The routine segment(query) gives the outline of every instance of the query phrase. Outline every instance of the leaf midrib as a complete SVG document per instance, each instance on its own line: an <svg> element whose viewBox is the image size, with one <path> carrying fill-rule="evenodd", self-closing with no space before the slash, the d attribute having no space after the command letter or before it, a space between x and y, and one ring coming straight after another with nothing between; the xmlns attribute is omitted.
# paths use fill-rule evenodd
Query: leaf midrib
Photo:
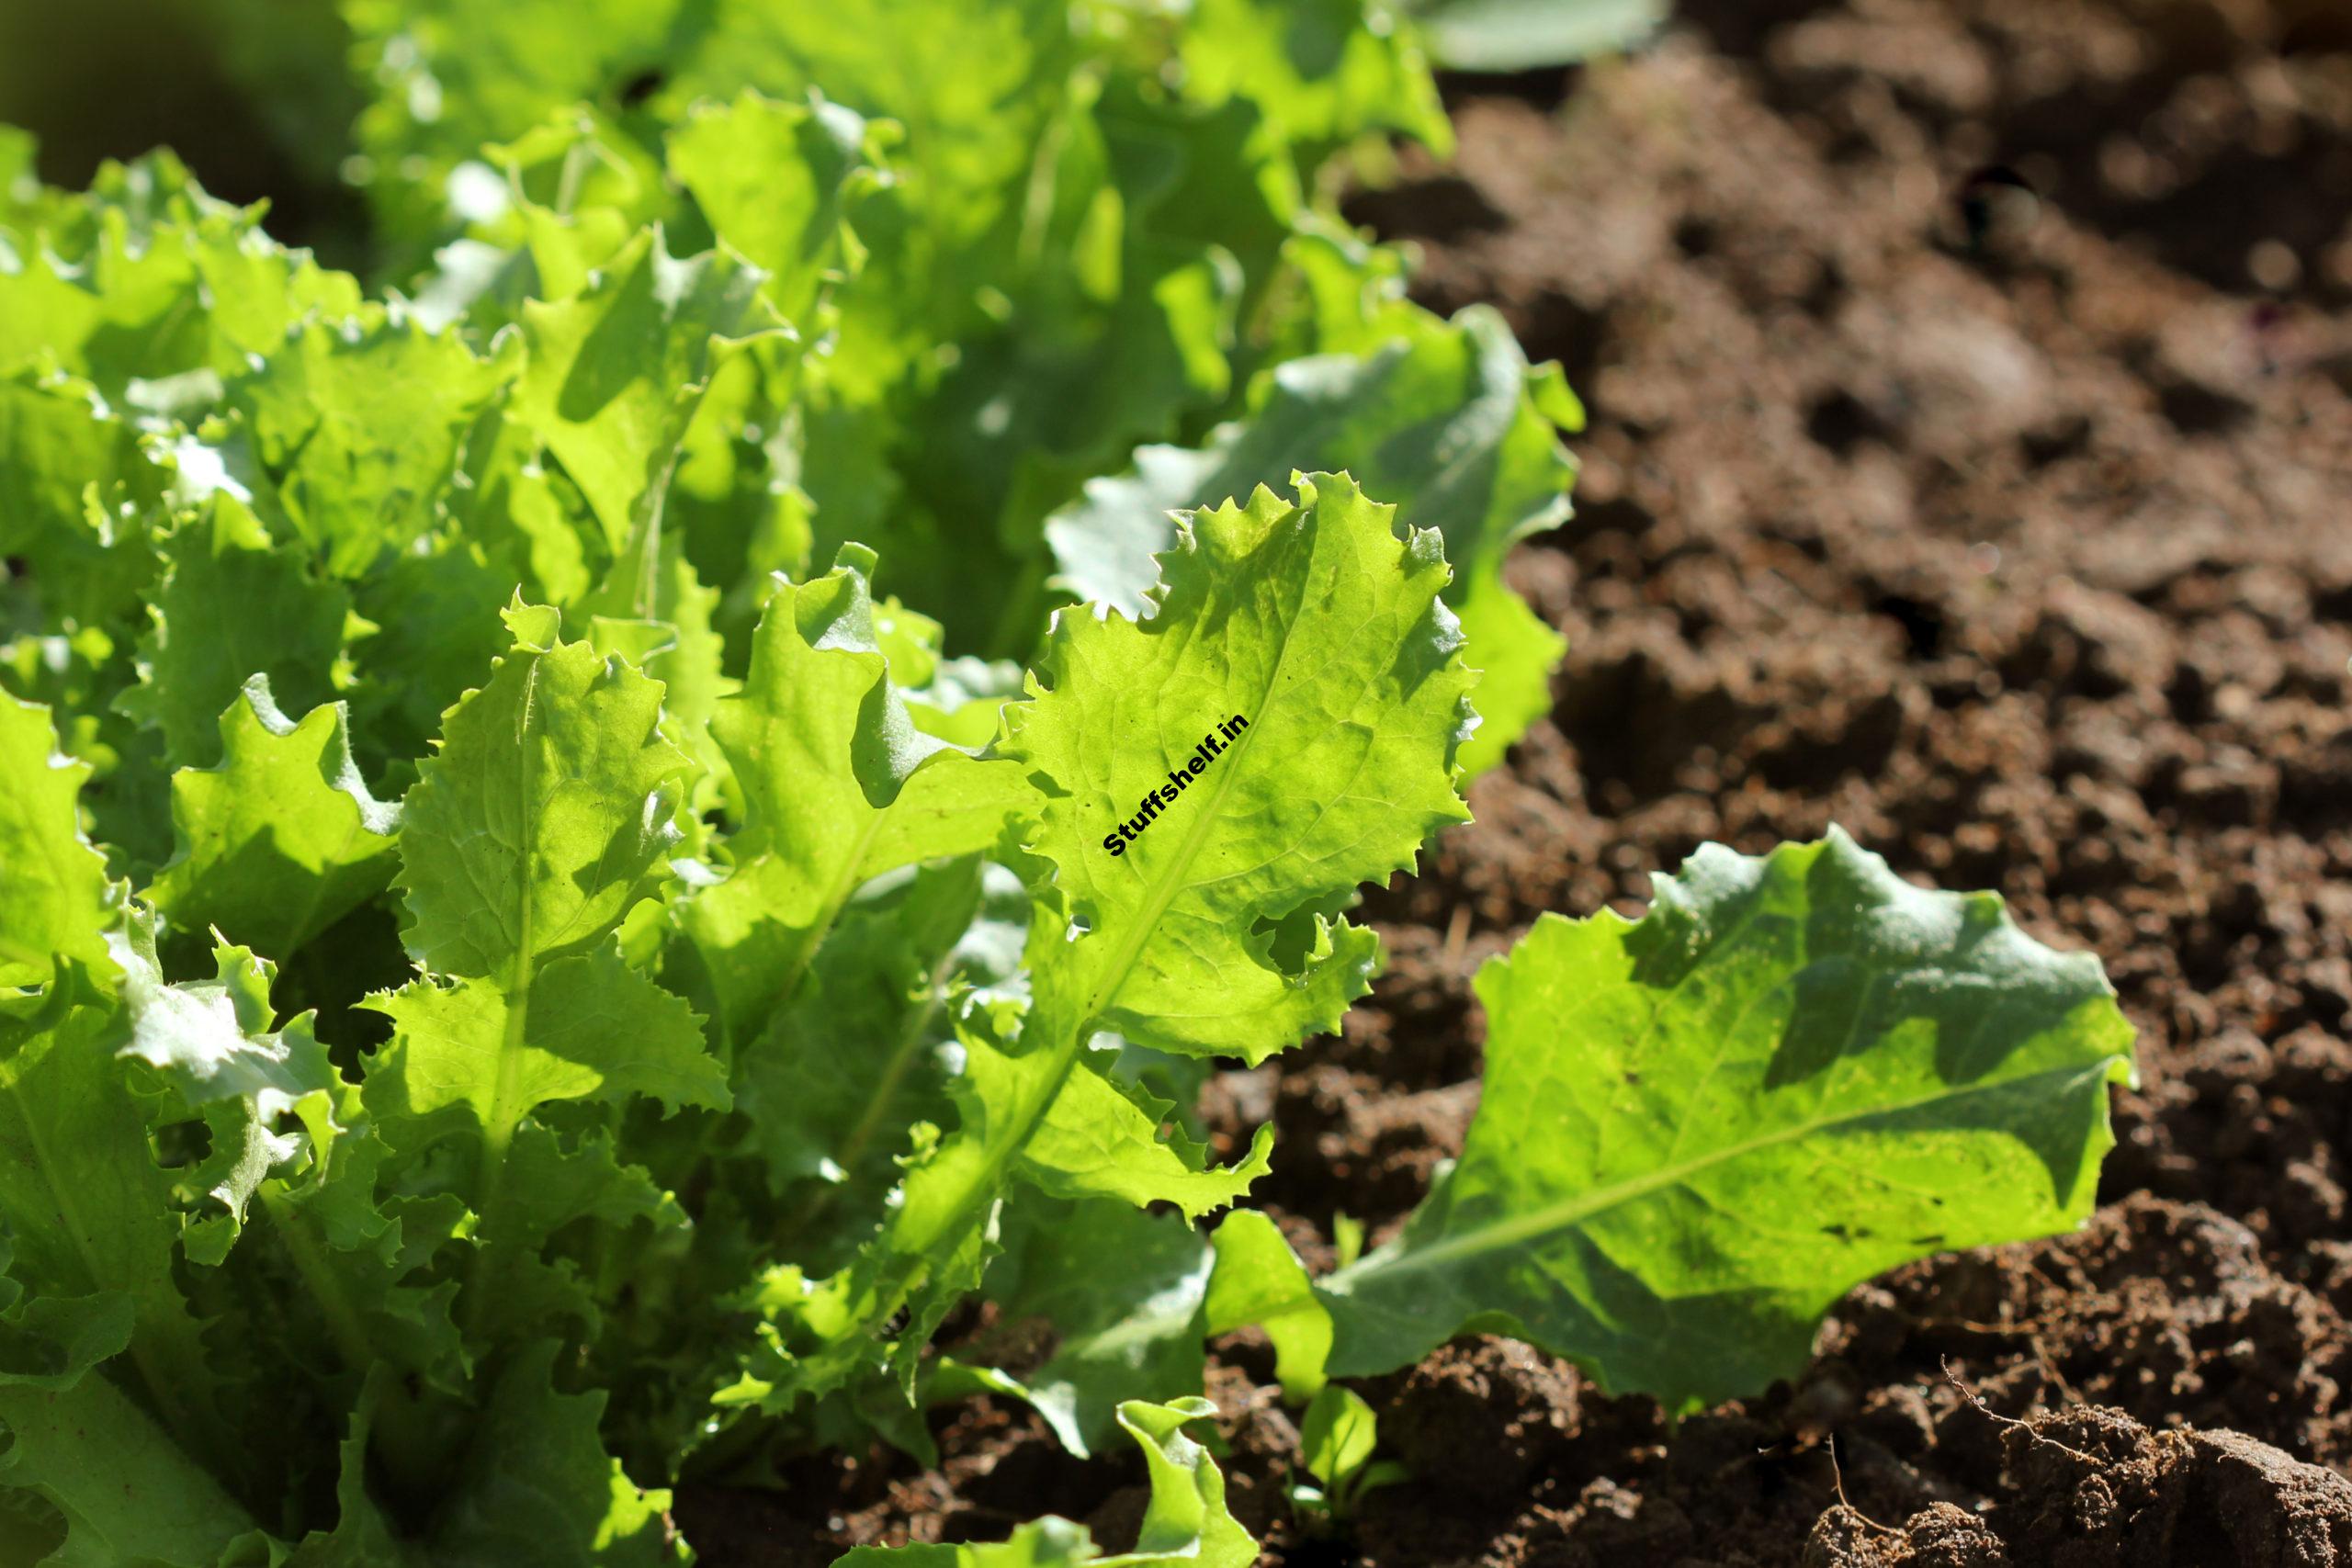
<svg viewBox="0 0 2352 1568"><path fill-rule="evenodd" d="M1409 1251L1379 1251L1317 1281L1317 1290L1344 1295L1363 1281L1420 1272L1454 1260L1517 1247L1552 1233L1571 1229L1595 1215L1685 1180L1702 1170L1770 1148L1821 1134L1939 1104L2055 1079L2054 1092L2067 1093L2110 1074L2115 1057L2108 1056L2079 1067L2052 1070L1803 1122L1700 1156L1563 1199L1532 1212L1451 1235L1428 1247Z"/></svg>
<svg viewBox="0 0 2352 1568"><path fill-rule="evenodd" d="M1076 1066L1097 1021L1125 978L1166 910L1184 886L1182 879L1216 818L1217 809L1242 771L1239 765L1263 727L1254 722L1231 747L1233 766L1224 768L1159 885L1146 900L1145 910L1119 942L1066 1037L1049 1047L1057 1055L1053 1070L1040 1078L1042 1091L1018 1111L1005 1135L991 1147L948 1229L960 1225L962 1215L998 1189L1009 1166L1029 1145ZM1304 583L1289 607L1282 646L1260 694L1261 720L1296 641L1297 622L1306 595ZM936 1235L920 1238L926 1252L940 1240ZM1307 575L1311 578L1314 562L1310 550Z"/></svg>
<svg viewBox="0 0 2352 1568"><path fill-rule="evenodd" d="M1261 691L1258 707L1261 722L1251 724L1231 746L1230 766L1218 770L1218 778L1169 865L1169 873L1151 892L1131 929L1122 940L1099 987L1091 996L1077 1031L1080 1043L1088 1037L1091 1023L1108 1007L1170 907L1189 884L1183 879L1217 818L1217 810L1242 772L1240 765L1259 734L1297 637L1298 622L1304 612L1306 586L1303 581L1291 607L1281 649ZM1310 551L1306 576L1312 578L1314 560ZM1185 635L1188 644L1193 634L1189 627Z"/></svg>
<svg viewBox="0 0 2352 1568"><path fill-rule="evenodd" d="M944 986L957 956L952 947L933 965L927 976L923 1002L911 1012L879 1079L871 1091L854 1125L831 1157L845 1174L842 1183L821 1188L790 1229L796 1235L808 1235L831 1209L884 1126L885 1118L922 1044L923 1032L944 1004Z"/></svg>
<svg viewBox="0 0 2352 1568"><path fill-rule="evenodd" d="M776 1007L788 1006L798 985L811 967L818 952L861 882L858 873L885 821L897 806L895 800L890 807L869 810L867 822L830 883L811 924L797 935L793 955L774 995Z"/></svg>
<svg viewBox="0 0 2352 1568"><path fill-rule="evenodd" d="M488 1244L493 1210L499 1201L513 1136L524 1111L513 1103L521 1094L521 1059L526 1041L534 951L532 932L534 884L532 846L537 831L535 759L531 754L537 690L543 655L533 658L525 682L516 724L518 838L519 865L515 952L510 972L507 1014L492 1094L482 1131L484 1145L475 1210L486 1243L475 1253L468 1321L478 1325L488 1309L491 1283L503 1250Z"/></svg>

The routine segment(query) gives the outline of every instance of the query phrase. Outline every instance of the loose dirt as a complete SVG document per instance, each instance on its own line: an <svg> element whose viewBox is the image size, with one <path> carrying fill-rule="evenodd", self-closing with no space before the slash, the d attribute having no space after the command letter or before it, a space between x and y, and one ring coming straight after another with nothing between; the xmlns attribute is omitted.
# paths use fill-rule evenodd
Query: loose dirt
<svg viewBox="0 0 2352 1568"><path fill-rule="evenodd" d="M1438 308L1495 302L1538 356L1561 358L1593 409L1576 522L1520 552L1516 583L1573 640L1552 717L1471 794L1477 823L1447 837L1421 876L1370 900L1391 967L1340 1037L1212 1086L1207 1113L1227 1142L1271 1114L1283 1152L1260 1193L1315 1268L1329 1265L1336 1214L1393 1227L1475 1111L1481 1033L1468 979L1544 910L1639 909L1651 876L1710 839L1752 852L1839 823L1917 879L1999 891L2035 936L2102 957L2141 1035L2141 1088L2121 1095L2098 1215L2075 1236L1920 1262L1848 1297L1801 1381L1669 1427L1648 1401L1600 1397L1568 1366L1504 1341L1465 1341L1364 1390L1413 1481L1374 1494L1345 1540L1295 1535L1278 1491L1296 1438L1261 1344L1226 1340L1213 1370L1235 1506L1280 1561L1379 1566L2352 1565L2352 11L2330 0L1713 0L1643 56L1577 73L1453 83L1460 156L1358 201L1358 219L1426 249L1419 292ZM985 1539L1045 1508L1133 1528L1136 1475L1117 1461L1067 1461L1032 1416L987 1402L939 1415L944 1466L930 1475L884 1451L800 1471L773 1505L686 1503L710 1562L818 1563L855 1540Z"/></svg>

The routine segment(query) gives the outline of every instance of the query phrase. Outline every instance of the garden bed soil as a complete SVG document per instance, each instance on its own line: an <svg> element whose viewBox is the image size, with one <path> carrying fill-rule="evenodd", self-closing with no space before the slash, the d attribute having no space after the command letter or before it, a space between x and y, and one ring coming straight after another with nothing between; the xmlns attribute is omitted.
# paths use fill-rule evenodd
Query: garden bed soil
<svg viewBox="0 0 2352 1568"><path fill-rule="evenodd" d="M1519 551L1515 582L1572 639L1553 716L1470 794L1477 819L1370 905L1389 968L1341 1036L1213 1085L1208 1113L1227 1145L1271 1115L1283 1152L1258 1191L1315 1268L1329 1266L1336 1213L1393 1228L1475 1111L1480 1034L1469 978L1544 910L1639 909L1651 877L1710 839L1752 852L1839 823L1913 878L2000 892L2033 935L2102 957L2141 1035L2141 1086L2120 1095L2098 1213L2080 1235L1918 1262L1846 1298L1801 1381L1669 1426L1648 1400L1602 1397L1567 1365L1503 1340L1464 1341L1363 1390L1414 1480L1374 1495L1347 1541L1295 1535L1278 1493L1296 1438L1261 1342L1223 1340L1212 1369L1234 1506L1279 1561L1379 1566L2348 1564L2352 1562L2352 12L2328 0L1713 0L1639 57L1573 73L1453 83L1460 153L1356 202L1356 218L1426 249L1418 292L1441 310L1492 302L1538 356L1561 358L1592 408L1576 521ZM715 1564L819 1564L857 1541L986 1539L1046 1509L1131 1529L1139 1477L1123 1460L1069 1461L1024 1411L987 1400L937 1415L944 1463L931 1473L886 1450L803 1466L776 1495L688 1495L681 1514Z"/></svg>

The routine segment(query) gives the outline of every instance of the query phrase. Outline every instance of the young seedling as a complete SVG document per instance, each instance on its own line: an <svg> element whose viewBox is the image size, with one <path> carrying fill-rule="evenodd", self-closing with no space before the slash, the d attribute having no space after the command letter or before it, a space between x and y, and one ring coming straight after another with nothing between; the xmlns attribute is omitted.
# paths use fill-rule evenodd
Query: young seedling
<svg viewBox="0 0 2352 1568"><path fill-rule="evenodd" d="M1325 1528L1344 1530L1362 1499L1374 1489L1409 1478L1406 1468L1396 1461L1376 1459L1377 1422L1372 1408L1353 1391L1337 1383L1327 1385L1309 1405L1300 1428L1300 1464L1313 1479L1312 1483L1293 1479L1285 1493L1295 1512Z"/></svg>

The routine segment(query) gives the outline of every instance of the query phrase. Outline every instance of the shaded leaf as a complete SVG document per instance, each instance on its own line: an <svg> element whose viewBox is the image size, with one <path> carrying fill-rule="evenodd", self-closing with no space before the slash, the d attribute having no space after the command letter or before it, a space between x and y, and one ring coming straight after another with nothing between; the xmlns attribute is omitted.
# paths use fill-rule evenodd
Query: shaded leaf
<svg viewBox="0 0 2352 1568"><path fill-rule="evenodd" d="M179 852L159 873L148 897L159 910L184 931L216 928L235 940L281 959L387 886L393 874L400 807L371 796L350 754L345 712L341 703L320 706L296 723L278 709L265 676L255 676L220 716L221 761L210 769L182 769L172 777L173 818Z"/></svg>
<svg viewBox="0 0 2352 1568"><path fill-rule="evenodd" d="M334 696L351 615L349 596L340 586L313 575L307 550L298 545L275 546L249 507L229 491L215 491L198 513L157 538L164 573L149 606L153 625L140 644L141 682L118 701L122 712L163 731L168 758L181 766L211 767L221 757L220 716L256 674L266 679L278 700L306 712Z"/></svg>
<svg viewBox="0 0 2352 1568"><path fill-rule="evenodd" d="M1023 1396L1044 1416L1066 1449L1081 1458L1094 1452L1112 1432L1118 1405L1127 1400L1199 1392L1204 1370L1203 1303L1213 1260L1206 1244L1190 1224L1172 1216L1147 1214L1122 1201L1089 1201L1024 1205L1006 1251L990 1265L985 1288L1008 1322L1042 1321L1055 1331L1053 1354L1042 1364L995 1385Z"/></svg>

